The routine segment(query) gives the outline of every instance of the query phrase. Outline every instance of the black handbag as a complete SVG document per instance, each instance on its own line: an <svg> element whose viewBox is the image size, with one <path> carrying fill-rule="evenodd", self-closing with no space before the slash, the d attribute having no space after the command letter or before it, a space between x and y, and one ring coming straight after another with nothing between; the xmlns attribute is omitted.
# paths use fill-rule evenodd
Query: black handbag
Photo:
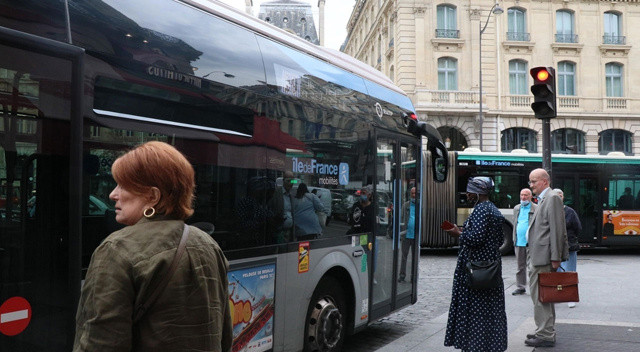
<svg viewBox="0 0 640 352"><path fill-rule="evenodd" d="M502 279L499 268L499 260L493 261L470 261L466 263L467 279L467 286L472 289L481 290L485 290L497 287L499 286Z"/></svg>

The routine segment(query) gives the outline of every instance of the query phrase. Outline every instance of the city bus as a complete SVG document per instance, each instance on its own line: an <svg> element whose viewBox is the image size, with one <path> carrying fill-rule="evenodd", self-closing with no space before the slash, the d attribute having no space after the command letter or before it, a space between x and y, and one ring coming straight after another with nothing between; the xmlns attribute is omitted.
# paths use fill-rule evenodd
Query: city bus
<svg viewBox="0 0 640 352"><path fill-rule="evenodd" d="M187 222L207 231L221 246L229 262L229 299L233 312L233 351L339 351L345 336L417 301L418 247L410 252L406 281L399 282L400 240L408 222L398 210L409 200L410 188L446 178L446 150L432 127L416 120L411 99L378 71L336 51L319 47L216 1L197 0L40 0L0 1L0 318L0 351L70 351L73 339L78 296L93 251L107 235L118 229L109 195L115 184L109 168L118 156L142 143L155 140L172 144L192 162L196 177L195 213ZM321 233L300 240L294 211L287 226L283 177L286 171L326 198L334 194L354 194L367 185L374 189L373 206L390 210L375 213L368 232L353 231L344 217L335 217L326 223ZM433 180L422 179L428 165L420 157L427 148L434 154ZM422 226L417 215L416 232Z"/></svg>
<svg viewBox="0 0 640 352"><path fill-rule="evenodd" d="M552 154L551 187L563 189L565 205L572 207L578 213L583 229L579 236L579 242L582 247L611 247L640 246L640 156L626 156L620 152L612 152L605 155ZM503 226L504 242L501 251L508 254L513 248L512 233L514 224L513 207L520 202L519 195L522 188L528 187L529 173L542 165L542 155L519 150L508 153L481 152L470 150L461 152L450 152L450 177L446 183L425 185L429 196L426 200L426 208L433 208L426 217L422 232L421 247L449 247L458 244L442 231L436 231L439 225L444 219L461 224L468 218L473 206L466 201L466 184L469 177L480 176L489 176L494 180L495 189L490 199L502 212L506 220Z"/></svg>

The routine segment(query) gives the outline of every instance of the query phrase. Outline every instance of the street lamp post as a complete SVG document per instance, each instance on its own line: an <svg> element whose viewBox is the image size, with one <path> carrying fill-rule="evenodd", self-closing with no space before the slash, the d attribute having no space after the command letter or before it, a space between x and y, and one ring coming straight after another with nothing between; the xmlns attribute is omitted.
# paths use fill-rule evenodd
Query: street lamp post
<svg viewBox="0 0 640 352"><path fill-rule="evenodd" d="M479 23L479 119L480 131L479 146L481 151L483 148L483 102L482 98L483 94L482 85L482 35L485 30L487 26L492 13L499 15L504 12L502 8L496 2L491 9L483 27L481 17Z"/></svg>

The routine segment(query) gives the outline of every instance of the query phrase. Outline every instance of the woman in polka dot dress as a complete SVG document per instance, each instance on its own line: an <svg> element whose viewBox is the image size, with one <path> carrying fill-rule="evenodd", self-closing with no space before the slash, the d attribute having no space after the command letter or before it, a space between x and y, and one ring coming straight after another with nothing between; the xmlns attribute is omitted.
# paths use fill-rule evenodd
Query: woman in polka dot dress
<svg viewBox="0 0 640 352"><path fill-rule="evenodd" d="M503 240L502 226L504 218L494 204L489 201L489 194L493 188L493 181L487 177L477 177L469 179L467 186L467 200L475 205L473 211L468 219L464 224L463 230L455 226L447 232L451 235L459 238L460 249L454 276L451 302L444 344L468 352L484 352L505 351L507 347L507 325L504 295L504 286L501 280L499 287L486 290L479 290L471 289L466 286L466 265L469 260L478 261L498 260L500 276L502 271L499 248Z"/></svg>

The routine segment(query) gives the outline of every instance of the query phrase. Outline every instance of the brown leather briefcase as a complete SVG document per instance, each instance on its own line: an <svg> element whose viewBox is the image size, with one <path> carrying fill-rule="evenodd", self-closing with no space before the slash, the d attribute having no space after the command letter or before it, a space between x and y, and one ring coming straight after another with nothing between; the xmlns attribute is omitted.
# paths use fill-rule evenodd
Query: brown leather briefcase
<svg viewBox="0 0 640 352"><path fill-rule="evenodd" d="M577 302L579 302L578 281L578 276L577 272L545 272L538 274L538 291L539 301L543 303Z"/></svg>

